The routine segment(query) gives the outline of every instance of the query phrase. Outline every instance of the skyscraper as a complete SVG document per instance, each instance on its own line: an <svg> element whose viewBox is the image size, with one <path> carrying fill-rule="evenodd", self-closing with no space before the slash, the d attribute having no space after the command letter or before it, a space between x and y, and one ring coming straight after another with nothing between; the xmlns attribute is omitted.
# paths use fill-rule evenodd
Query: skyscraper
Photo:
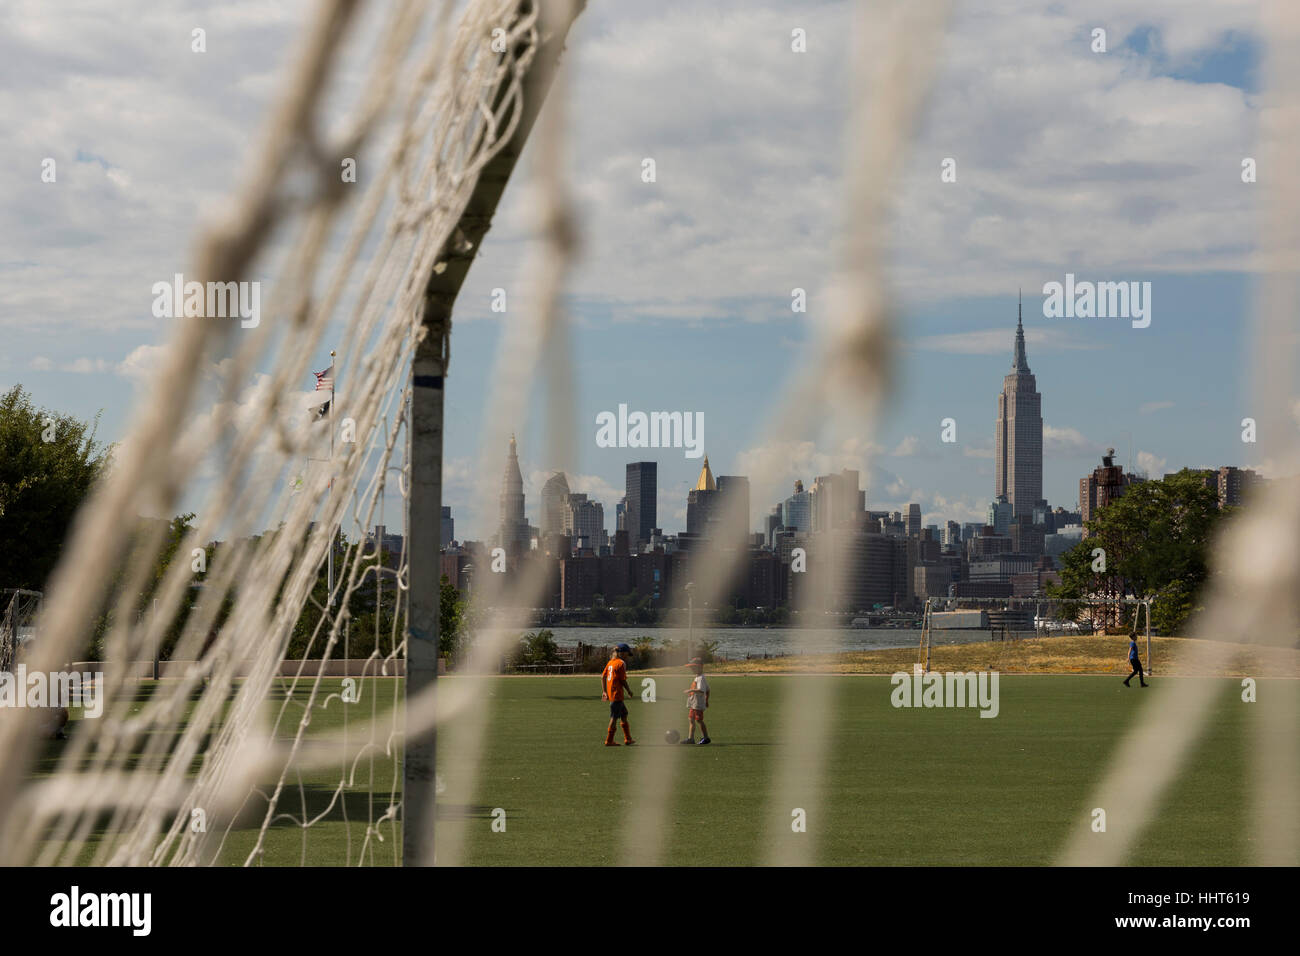
<svg viewBox="0 0 1300 956"><path fill-rule="evenodd" d="M859 514L863 511L864 497L859 488L860 474L856 469L844 469L840 473L816 477L809 495L810 530L826 531L838 528L857 528L859 524Z"/></svg>
<svg viewBox="0 0 1300 956"><path fill-rule="evenodd" d="M629 462L626 467L625 496L625 522L631 550L639 551L642 545L649 542L657 520L657 462Z"/></svg>
<svg viewBox="0 0 1300 956"><path fill-rule="evenodd" d="M447 548L455 536L454 529L454 521L450 506L441 506L440 548Z"/></svg>
<svg viewBox="0 0 1300 956"><path fill-rule="evenodd" d="M542 509L541 534L546 535L559 535L564 533L565 513L566 508L565 499L570 490L564 472L556 472L546 482L541 489Z"/></svg>
<svg viewBox="0 0 1300 956"><path fill-rule="evenodd" d="M518 460L516 441L512 433L510 441L499 500L499 513L500 523L497 537L500 545L508 550L514 547L529 548L530 529L524 514L524 503L523 482Z"/></svg>
<svg viewBox="0 0 1300 956"><path fill-rule="evenodd" d="M998 400L995 460L995 498L1004 497L1011 504L1013 517L1024 515L1032 517L1033 508L1042 498L1042 456L1043 430L1040 395L1036 388L1036 381L1027 364L1022 317L1018 315L1012 370L1005 378Z"/></svg>
<svg viewBox="0 0 1300 956"><path fill-rule="evenodd" d="M707 456L705 456L700 475L694 488L688 492L687 513L687 534L703 537L710 533L712 524L715 519L717 492L717 483L710 469Z"/></svg>
<svg viewBox="0 0 1300 956"><path fill-rule="evenodd" d="M745 476L717 476L718 507L715 517L717 524L719 541L729 547L739 547L746 546L750 528L749 517L750 492L749 479Z"/></svg>
<svg viewBox="0 0 1300 956"><path fill-rule="evenodd" d="M571 537L574 550L585 549L596 551L607 542L602 503L590 501L585 493L571 493L566 496L563 532Z"/></svg>
<svg viewBox="0 0 1300 956"><path fill-rule="evenodd" d="M1014 515L1012 507L1004 496L1000 496L989 504L988 510L987 525L994 528L994 533L998 535L1005 535L1009 534Z"/></svg>
<svg viewBox="0 0 1300 956"><path fill-rule="evenodd" d="M783 501L782 506L782 524L788 530L808 532L812 530L811 515L811 493L805 490L801 481L796 480L794 484L794 494Z"/></svg>

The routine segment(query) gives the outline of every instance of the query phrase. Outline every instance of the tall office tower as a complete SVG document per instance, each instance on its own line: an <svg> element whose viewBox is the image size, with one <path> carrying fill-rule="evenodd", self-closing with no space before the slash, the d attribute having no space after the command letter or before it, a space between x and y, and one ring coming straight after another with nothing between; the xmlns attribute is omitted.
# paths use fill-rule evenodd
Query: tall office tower
<svg viewBox="0 0 1300 956"><path fill-rule="evenodd" d="M819 532L828 530L832 527L831 514L830 476L816 476L809 491L809 502L810 530Z"/></svg>
<svg viewBox="0 0 1300 956"><path fill-rule="evenodd" d="M955 549L959 547L962 539L961 526L957 522L949 520L946 524L944 538L944 548Z"/></svg>
<svg viewBox="0 0 1300 956"><path fill-rule="evenodd" d="M455 536L454 531L454 521L450 506L441 506L440 548L447 548Z"/></svg>
<svg viewBox="0 0 1300 956"><path fill-rule="evenodd" d="M574 549L598 551L601 546L606 543L603 504L588 499L585 493L570 493L565 500L566 509L565 513L564 532L572 538Z"/></svg>
<svg viewBox="0 0 1300 956"><path fill-rule="evenodd" d="M711 532L711 526L715 519L717 492L717 483L710 469L707 456L705 456L701 472L694 488L688 492L687 511L687 533L703 537Z"/></svg>
<svg viewBox="0 0 1300 956"><path fill-rule="evenodd" d="M796 480L794 484L794 494L783 501L782 506L782 523L787 530L806 532L812 531L811 500L811 492L805 491L802 481Z"/></svg>
<svg viewBox="0 0 1300 956"><path fill-rule="evenodd" d="M500 546L509 549L513 546L528 548L531 530L525 517L523 483L518 460L516 440L512 433L510 440L499 500L499 528L497 538Z"/></svg>
<svg viewBox="0 0 1300 956"><path fill-rule="evenodd" d="M907 535L910 537L919 537L922 529L921 524L922 517L920 505L916 503L912 503L908 505L907 520Z"/></svg>
<svg viewBox="0 0 1300 956"><path fill-rule="evenodd" d="M632 551L639 551L642 545L648 543L657 521L657 462L633 462L626 465L625 526L629 533L629 544Z"/></svg>
<svg viewBox="0 0 1300 956"><path fill-rule="evenodd" d="M781 518L781 505L774 506L765 518L764 529L764 542L767 548L773 548L776 532L782 527Z"/></svg>
<svg viewBox="0 0 1300 956"><path fill-rule="evenodd" d="M565 511L566 507L565 500L570 491L565 474L557 471L545 483L541 491L542 511L541 534L546 535L558 535L564 532Z"/></svg>
<svg viewBox="0 0 1300 956"><path fill-rule="evenodd" d="M987 525L994 528L994 533L998 535L1008 535L1014 514L1011 505L1004 496L1000 496L989 504Z"/></svg>
<svg viewBox="0 0 1300 956"><path fill-rule="evenodd" d="M1042 499L1043 447L1043 428L1040 395L1036 388L1036 381L1027 364L1022 318L1018 316L1012 370L1005 378L998 400L995 459L995 498L1004 497L1011 504L1013 516L1032 515L1033 506Z"/></svg>
<svg viewBox="0 0 1300 956"><path fill-rule="evenodd" d="M834 500L832 510L835 527L858 529L860 522L860 514L864 511L865 497L860 488L860 472L855 469L843 469L837 477L834 487Z"/></svg>
<svg viewBox="0 0 1300 956"><path fill-rule="evenodd" d="M859 488L860 474L857 470L845 469L839 473L815 477L810 494L810 530L826 531L838 528L857 529L860 521L859 515L864 509L865 497Z"/></svg>
<svg viewBox="0 0 1300 956"><path fill-rule="evenodd" d="M717 538L727 546L747 547L750 530L750 484L747 476L719 476L717 480L718 504L716 515L718 526Z"/></svg>

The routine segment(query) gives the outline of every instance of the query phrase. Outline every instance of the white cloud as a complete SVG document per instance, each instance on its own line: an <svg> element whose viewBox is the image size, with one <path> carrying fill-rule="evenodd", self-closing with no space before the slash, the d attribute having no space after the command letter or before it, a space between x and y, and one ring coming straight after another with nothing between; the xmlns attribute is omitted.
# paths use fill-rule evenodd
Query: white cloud
<svg viewBox="0 0 1300 956"><path fill-rule="evenodd" d="M1167 459L1146 451L1139 451L1136 456L1136 463L1138 471L1144 473L1153 478L1158 478L1163 476Z"/></svg>
<svg viewBox="0 0 1300 956"><path fill-rule="evenodd" d="M74 374L94 374L106 372L111 369L110 363L103 359L98 358L82 357L58 363L44 356L37 356L29 361L29 368L40 371L57 371Z"/></svg>
<svg viewBox="0 0 1300 956"><path fill-rule="evenodd" d="M93 374L106 372L112 367L105 359L84 357L73 360L62 367L64 371L80 374Z"/></svg>
<svg viewBox="0 0 1300 956"><path fill-rule="evenodd" d="M935 457L933 449L923 446L918 436L905 436L889 454L890 457Z"/></svg>
<svg viewBox="0 0 1300 956"><path fill-rule="evenodd" d="M1139 408L1139 412L1144 415L1170 408L1175 407L1175 402L1164 400L1166 401L1153 401L1142 404Z"/></svg>
<svg viewBox="0 0 1300 956"><path fill-rule="evenodd" d="M1043 445L1044 455L1060 457L1091 457L1100 453L1104 447L1086 438L1075 428L1059 428L1043 423Z"/></svg>
<svg viewBox="0 0 1300 956"><path fill-rule="evenodd" d="M1040 285L1067 270L1143 278L1158 270L1250 269L1254 222L1242 212L1240 180L1198 157L1238 156L1254 137L1264 99L1227 86L1174 79L1122 45L1139 25L1155 29L1169 70L1195 64L1229 31L1256 36L1260 3L1103 0L1045 5L1003 0L957 7L943 42L926 108L898 183L882 184L895 198L893 285L908 299L1003 293L1024 284L1031 311ZM692 3L588 5L569 45L570 186L581 215L583 257L569 287L578 300L619 317L789 319L789 289L799 285L816 301L833 268L835 240L845 219L842 140L856 61L871 52L852 49L854 4L834 2L798 10L812 43L806 56L789 52L790 11L737 0L715 0L707 17ZM225 59L197 58L173 38L189 34L191 14L123 0L109 19L95 3L15 3L0 15L0 60L9 66L0 98L11 153L60 159L60 183L50 187L13 164L0 171L0 187L13 199L0 220L0 262L43 253L0 298L0 324L48 323L150 328L148 285L175 270L192 244L195 210L220 211L305 27L307 4L214 4L209 18L220 26ZM488 316L486 291L517 275L526 239L536 232L527 187L511 187L466 289L461 319ZM917 347L991 354L1008 348L1001 329L995 339L937 339ZM365 45L359 42L328 105L355 95ZM1113 49L1106 56L1091 53L1084 25L1105 22ZM952 155L958 162L958 182L940 186L937 161ZM647 155L657 160L658 182L641 183L640 162Z"/></svg>
<svg viewBox="0 0 1300 956"><path fill-rule="evenodd" d="M159 369L166 350L164 346L141 345L130 352L116 367L117 373L139 384L144 382L151 378Z"/></svg>

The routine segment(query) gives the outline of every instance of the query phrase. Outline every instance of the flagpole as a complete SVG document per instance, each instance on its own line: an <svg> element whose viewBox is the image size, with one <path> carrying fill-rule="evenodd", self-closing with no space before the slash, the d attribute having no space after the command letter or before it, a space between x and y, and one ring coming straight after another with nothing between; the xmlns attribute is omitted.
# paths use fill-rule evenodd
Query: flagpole
<svg viewBox="0 0 1300 956"><path fill-rule="evenodd" d="M330 389L331 395L327 415L327 419L330 432L330 457L331 479L329 485L329 495L332 499L333 479L332 475L334 452L334 436L333 417L335 401L335 384L336 372L334 366L335 350L330 351ZM336 538L333 522L331 521L327 568L327 608L333 608L334 564L334 549Z"/></svg>

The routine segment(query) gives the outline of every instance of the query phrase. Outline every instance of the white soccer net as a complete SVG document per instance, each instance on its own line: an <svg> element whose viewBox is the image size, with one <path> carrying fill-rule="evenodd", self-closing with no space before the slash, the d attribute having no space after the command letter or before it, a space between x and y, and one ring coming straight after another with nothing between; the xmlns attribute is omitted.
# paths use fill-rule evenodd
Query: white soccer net
<svg viewBox="0 0 1300 956"><path fill-rule="evenodd" d="M103 718L83 723L51 775L36 780L27 773L38 752L33 712L18 709L0 728L0 857L6 863L188 864L231 860L226 841L236 818L261 820L255 841L239 853L243 862L260 862L268 830L286 824L307 830L357 787L371 795L341 858L309 862L397 862L401 734L433 726L433 700L410 700L408 729L397 701L370 700L371 720L357 715L323 736L307 732L330 711L321 665L344 654L354 622L346 609L358 588L388 589L371 627L372 651L361 676L394 675L403 660L408 556L384 563L363 538L394 498L399 512L410 483L407 412L412 355L422 334L426 281L472 250L458 230L481 171L511 140L522 115L523 82L547 33L562 42L573 12L523 0L475 0L469 4L401 2L370 9L380 21L366 50L355 50L359 4L330 0L316 10L288 89L279 100L227 219L201 235L193 281L240 281L274 257L277 277L255 328L204 318L185 320L106 482L80 517L28 663L33 670L58 671L82 652L92 623L105 611ZM171 561L151 612L139 617L130 606L159 555L164 528L125 516L175 513L202 488L196 524L176 552L197 557L214 538L228 541L202 573L202 599L184 611L196 566L189 560ZM335 408L311 428L291 428L286 415L328 330L338 336ZM131 662L151 660L169 628L184 620L170 658L198 663L148 696L139 694ZM337 560L332 595L312 594L332 537L341 530L351 542ZM361 70L355 102L322 116L344 63ZM309 796L301 774L322 767L338 767L336 782ZM314 624L297 661L284 661L295 630L312 607ZM237 408L234 400L261 369L258 399ZM351 185L342 170L364 153L370 159ZM392 779L370 780L378 753Z"/></svg>
<svg viewBox="0 0 1300 956"><path fill-rule="evenodd" d="M472 807L489 710L482 688L512 633L545 587L538 564L505 602L488 574L478 600L489 608L462 674L439 694L403 700L397 680L325 733L313 729L341 706L313 657L344 658L356 622L345 609L359 589L380 589L365 676L397 674L407 656L410 554L385 564L363 538L390 501L402 508L411 490L411 362L425 330L427 281L475 249L459 230L482 171L512 137L527 74L547 33L565 35L577 5L529 0L472 0L464 5L397 2L386 6L346 121L327 137L320 108L344 55L359 5L327 0L313 20L298 67L276 109L228 220L202 235L193 279L238 281L274 252L277 280L257 329L200 319L186 320L103 488L83 515L53 585L30 666L54 671L77 655L94 620L107 610L103 719L83 722L51 774L30 774L40 750L27 713L0 724L0 863L182 864L267 861L266 835L287 825L302 830L302 863L400 863L401 741L451 720L452 744L439 767L449 805ZM771 455L750 474L756 490L777 487L783 442L869 439L883 399L893 340L885 279L888 202L943 36L947 3L884 0L859 5L859 76L846 156L848 211L833 303L806 361L791 374L781 418L769 424ZM559 289L574 248L558 159L561 123L552 109L538 125L542 251L529 268L538 278L540 307L508 321L480 455L490 474L539 377L553 386L545 417L560 469L569 464L576 427L570 411ZM1295 634L1293 594L1300 575L1294 535L1300 502L1278 495L1244 519L1220 559L1248 600L1218 595L1202 627L1219 638ZM783 758L773 770L765 859L778 865L814 862L816 840L790 838L789 806L816 811L815 781L825 773L834 698L790 688L779 722ZM1140 828L1199 726L1169 716L1207 703L1191 685L1172 691L1119 757L1097 803L1134 808L1124 827ZM644 753L636 773L621 859L646 866L665 861L678 751L667 746ZM205 488L196 525L178 549L183 556L219 537L228 542L203 573L203 598L184 613L194 572L189 561L171 562L152 613L138 618L130 606L160 552L162 530L123 516L173 513L196 486ZM1276 285L1260 307L1261 348L1266 364L1279 362L1295 287L1297 186L1281 184L1270 235ZM339 330L335 424L348 419L354 440L328 442L326 421L296 432L284 426L284 405L307 378L328 330ZM140 696L131 662L148 661L176 621L184 620L171 659L198 663ZM1294 369L1258 376L1260 420L1288 409ZM323 857L309 852L312 827L341 807L356 829ZM1296 785L1295 762L1266 744L1258 756L1268 793ZM697 603L717 605L735 569L724 561L695 579ZM1068 862L1115 862L1126 843L1119 837L1067 849ZM313 592L332 537L350 531L328 598ZM1279 170L1294 153L1300 121L1286 109L1273 130ZM1281 1L1272 5L1279 47L1293 49L1300 15ZM339 164L365 148L373 151L373 170L354 187L341 184ZM463 827L440 831L439 864L464 859ZM267 372L259 401L237 415L234 400L257 369ZM1293 840L1258 840L1261 861L1296 861ZM1275 65L1276 90L1297 94L1296 69L1283 56ZM303 653L285 661L305 611L315 611ZM220 449L220 466L209 480L202 467L209 449ZM1260 827L1282 827L1270 806L1260 805Z"/></svg>

